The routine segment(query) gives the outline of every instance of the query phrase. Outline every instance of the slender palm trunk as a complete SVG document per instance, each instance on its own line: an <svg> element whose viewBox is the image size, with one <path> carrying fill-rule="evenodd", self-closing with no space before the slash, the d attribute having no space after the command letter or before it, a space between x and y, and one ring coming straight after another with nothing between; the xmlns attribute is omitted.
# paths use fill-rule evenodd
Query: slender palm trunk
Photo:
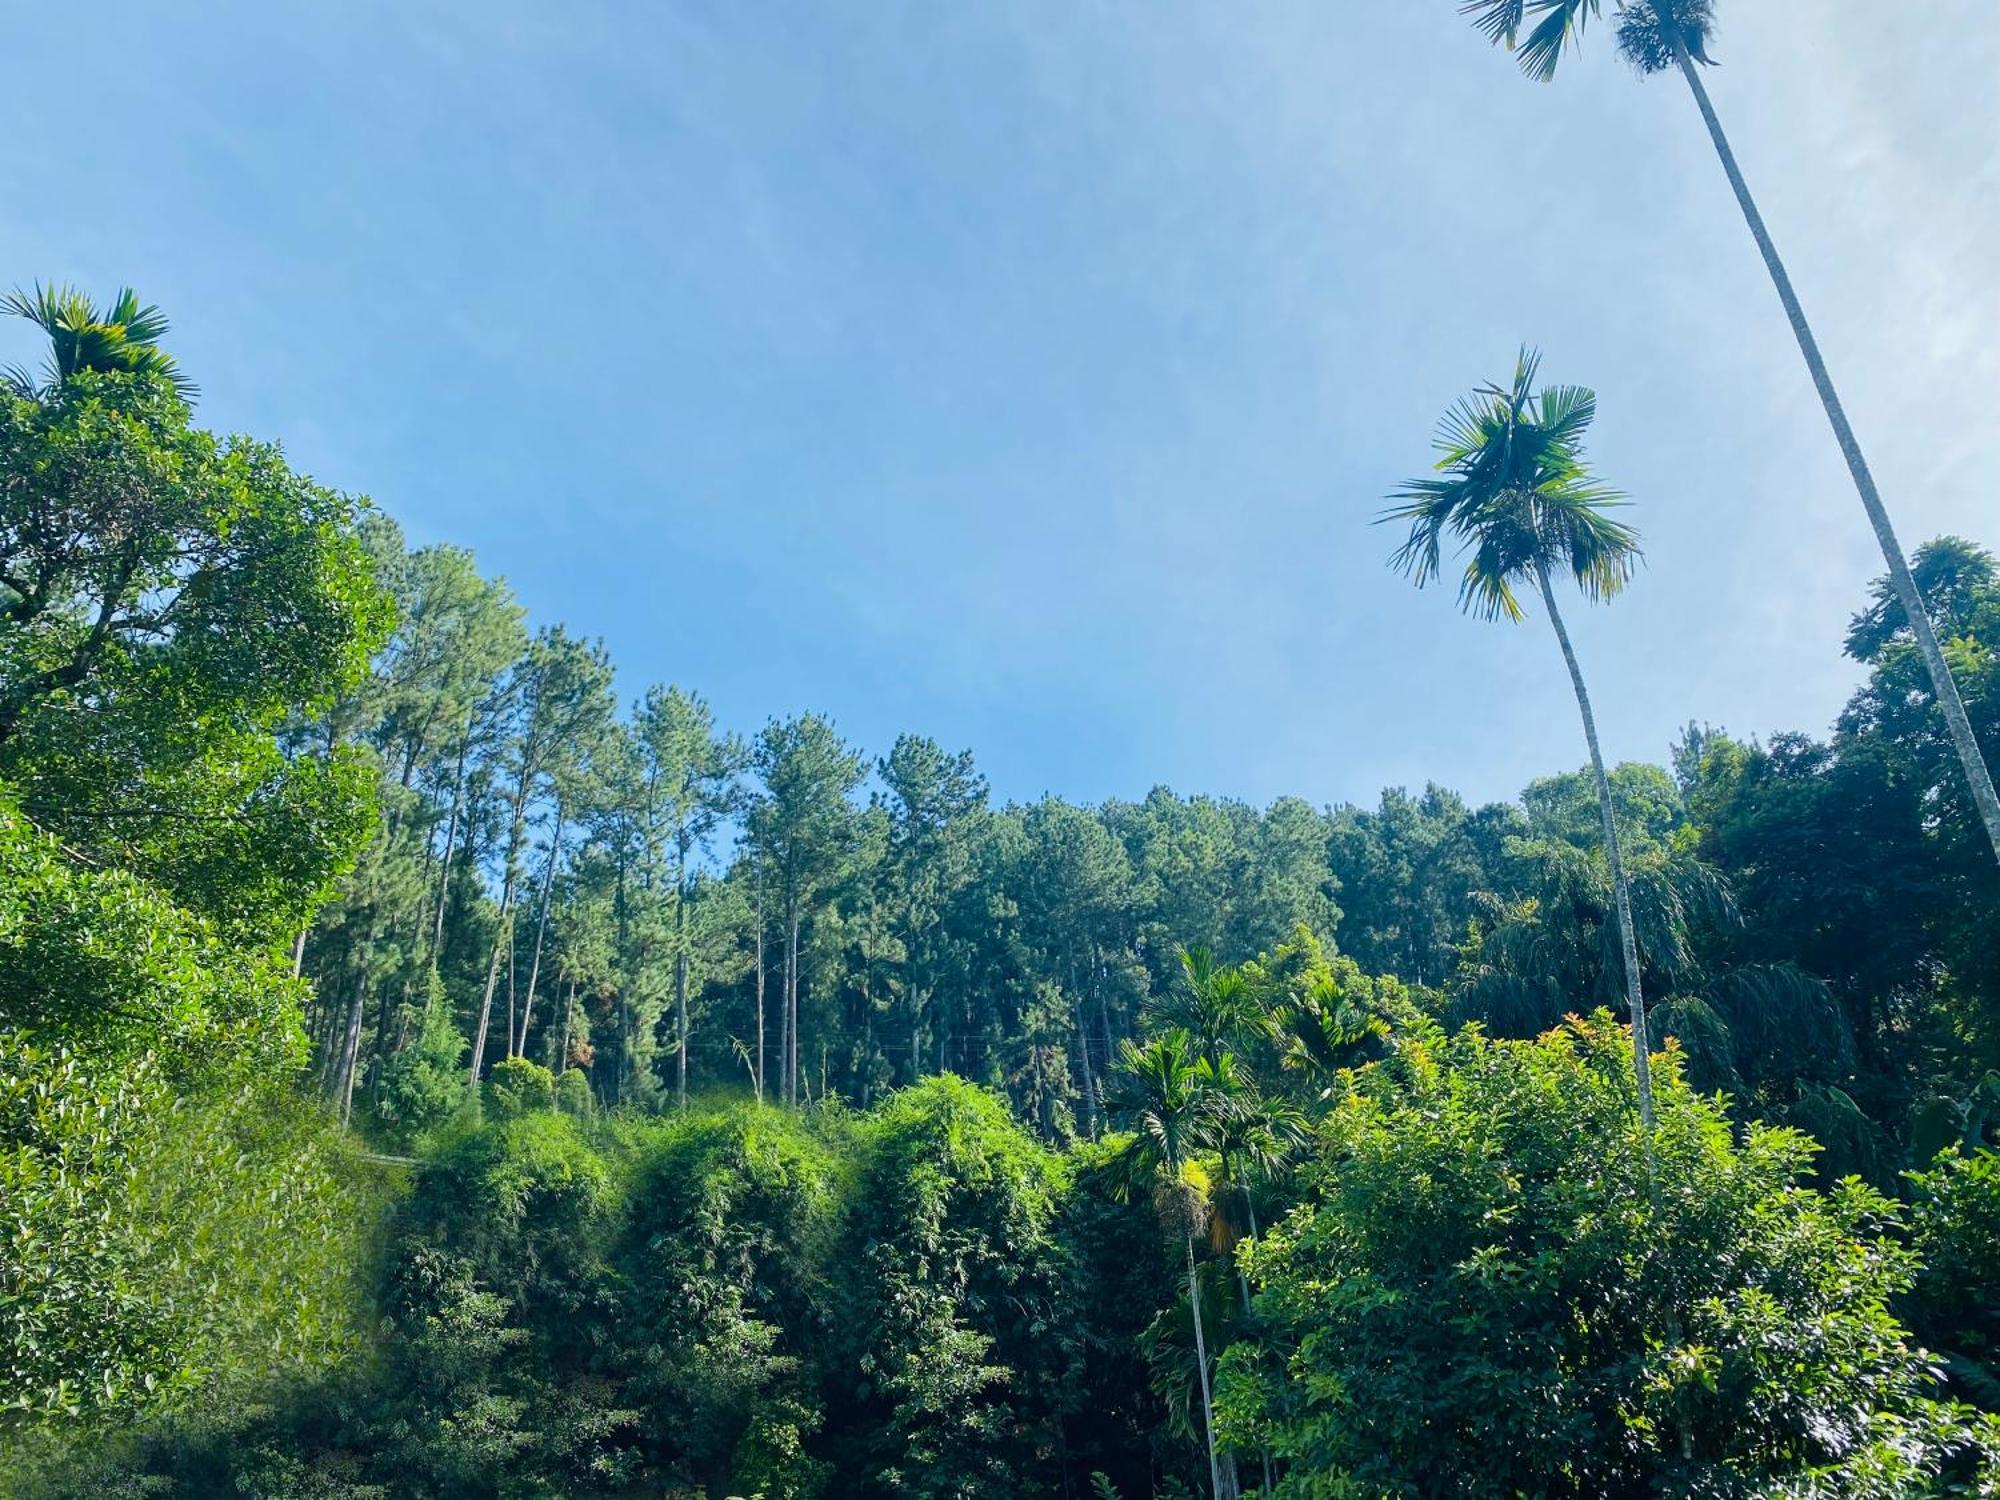
<svg viewBox="0 0 2000 1500"><path fill-rule="evenodd" d="M1619 844L1609 782L1602 757L1595 720L1585 681L1559 608L1545 565L1538 564L1535 576L1569 671L1585 732L1595 780L1614 897L1632 1029L1641 1128L1649 1135L1654 1127L1654 1105L1650 1075L1649 1042L1638 955L1628 887Z"/></svg>
<svg viewBox="0 0 2000 1500"><path fill-rule="evenodd" d="M1200 1306L1200 1292L1194 1252L1193 1235L1188 1235L1185 1240L1188 1290L1196 1349L1200 1390L1203 1404L1204 1430L1211 1483L1211 1496L1216 1500L1221 1500L1222 1493L1220 1468L1215 1445L1213 1407L1209 1376L1204 1326Z"/></svg>
<svg viewBox="0 0 2000 1500"><path fill-rule="evenodd" d="M1678 67L1691 91L1731 187L1775 287L1887 565L1892 587L1907 617L1925 663L1936 698L1996 858L2000 860L2000 800L1959 693L1856 436L1848 420L1792 283L1752 196L1697 69L1676 27L1669 23L1661 28L1672 38Z"/></svg>
<svg viewBox="0 0 2000 1500"><path fill-rule="evenodd" d="M1269 1446L1267 1442L1261 1449L1262 1475L1262 1493L1269 1495L1275 1482L1273 1463ZM1260 1234L1250 1187L1246 1183L1241 1187L1244 1197L1247 1217L1253 1241L1257 1240ZM1244 1302L1246 1317L1254 1317L1248 1283L1239 1266L1239 1276Z"/></svg>

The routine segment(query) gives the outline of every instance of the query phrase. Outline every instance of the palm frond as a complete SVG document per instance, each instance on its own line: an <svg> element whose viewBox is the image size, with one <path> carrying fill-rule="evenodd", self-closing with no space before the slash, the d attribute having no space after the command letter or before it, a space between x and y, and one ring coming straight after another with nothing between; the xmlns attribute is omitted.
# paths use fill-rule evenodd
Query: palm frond
<svg viewBox="0 0 2000 1500"><path fill-rule="evenodd" d="M1525 39L1514 48L1517 60L1526 75L1539 82L1548 82L1554 77L1564 53L1581 37L1587 22L1600 14L1600 0L1530 0L1529 9L1541 16Z"/></svg>
<svg viewBox="0 0 2000 1500"><path fill-rule="evenodd" d="M1475 29L1493 44L1512 48L1526 14L1526 0L1462 0L1459 13L1470 18Z"/></svg>
<svg viewBox="0 0 2000 1500"><path fill-rule="evenodd" d="M110 307L100 312L78 289L65 285L44 286L38 282L30 293L17 288L0 297L0 313L21 317L38 325L50 339L48 386L16 385L15 389L40 395L83 371L153 375L170 383L183 400L193 401L199 390L157 342L170 326L157 306L141 305L134 290L122 287Z"/></svg>

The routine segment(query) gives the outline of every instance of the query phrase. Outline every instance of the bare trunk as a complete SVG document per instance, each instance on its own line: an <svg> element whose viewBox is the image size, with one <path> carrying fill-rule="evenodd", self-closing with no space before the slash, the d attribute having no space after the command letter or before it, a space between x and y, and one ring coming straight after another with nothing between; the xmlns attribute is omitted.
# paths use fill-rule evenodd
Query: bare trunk
<svg viewBox="0 0 2000 1500"><path fill-rule="evenodd" d="M1650 1050L1638 954L1627 883L1617 833L1613 803L1586 684L1557 603L1546 567L1537 565L1537 581L1566 662L1579 707L1593 769L1613 890L1632 1032L1641 1127L1649 1136L1654 1126L1654 1107L1649 1058Z"/></svg>
<svg viewBox="0 0 2000 1500"><path fill-rule="evenodd" d="M1193 1238L1190 1234L1185 1241L1187 1265L1187 1283L1196 1349L1200 1390L1203 1404L1204 1430L1211 1483L1211 1496L1216 1500L1222 1500L1221 1474L1215 1445L1213 1405L1209 1377L1204 1328L1200 1306L1200 1291L1194 1252Z"/></svg>
<svg viewBox="0 0 2000 1500"><path fill-rule="evenodd" d="M513 1048L514 1056L524 1056L526 1043L534 1006L555 877L559 860L566 813L565 803L558 799L548 867L541 896L531 967L518 1038Z"/></svg>
<svg viewBox="0 0 2000 1500"><path fill-rule="evenodd" d="M432 953L434 962L441 951L447 910L453 852L461 815L465 765L477 713L475 709L468 717L465 733L458 753L454 777L453 794L444 849Z"/></svg>
<svg viewBox="0 0 2000 1500"><path fill-rule="evenodd" d="M799 1103L799 1073L798 1066L800 1035L799 980L799 934L801 918L795 909L788 922L787 956L787 1059L788 1101L795 1106Z"/></svg>
<svg viewBox="0 0 2000 1500"><path fill-rule="evenodd" d="M513 904L521 846L525 836L525 811L533 770L524 766L513 801L509 840L495 942L490 957L468 1074L470 1084L477 1086L482 1069L502 951L511 953Z"/></svg>
<svg viewBox="0 0 2000 1500"><path fill-rule="evenodd" d="M476 1087L482 1070L493 1000L496 991L501 956L509 934L510 914L503 909L500 919L500 933L496 940L491 953L475 1035L468 1076L469 1083Z"/></svg>
<svg viewBox="0 0 2000 1500"><path fill-rule="evenodd" d="M688 1014L687 995L689 972L686 931L686 914L689 892L686 870L688 843L683 836L678 849L675 931L676 962L675 967L675 990L677 1023L677 1106L685 1108L687 1101L688 1046Z"/></svg>
<svg viewBox="0 0 2000 1500"><path fill-rule="evenodd" d="M336 1080L336 1093L341 1124L350 1123L352 1101L359 1054L368 983L369 958L375 938L372 927L357 970L349 1008Z"/></svg>
<svg viewBox="0 0 2000 1500"><path fill-rule="evenodd" d="M1897 537L1788 274L1745 181L1695 64L1675 26L1662 26L1673 41L1678 66L1691 91L1731 187L1775 287L1888 568L1892 587L1908 618L1979 815L1997 860L2000 856L2000 798Z"/></svg>
<svg viewBox="0 0 2000 1500"><path fill-rule="evenodd" d="M758 1103L765 1102L766 1042L766 1016L763 888L760 874L755 906L755 997L756 1019L756 1063L754 1075L755 1094Z"/></svg>

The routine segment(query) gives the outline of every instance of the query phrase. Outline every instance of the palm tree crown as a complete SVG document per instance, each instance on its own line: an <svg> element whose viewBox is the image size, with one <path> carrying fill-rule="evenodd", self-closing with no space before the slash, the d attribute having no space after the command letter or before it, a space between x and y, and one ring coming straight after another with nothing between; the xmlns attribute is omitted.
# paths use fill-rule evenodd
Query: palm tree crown
<svg viewBox="0 0 2000 1500"><path fill-rule="evenodd" d="M1552 78L1565 52L1580 38L1588 22L1602 15L1603 0L1463 0L1460 9L1489 40L1514 52L1524 72L1541 82ZM1709 65L1706 49L1713 30L1713 0L1614 0L1616 41L1620 52L1641 74L1654 74L1675 66L1674 29L1692 60Z"/></svg>
<svg viewBox="0 0 2000 1500"><path fill-rule="evenodd" d="M1391 562L1421 586L1440 576L1446 539L1473 550L1461 582L1459 601L1467 611L1488 619L1524 617L1514 588L1548 569L1566 569L1589 599L1604 600L1623 590L1640 555L1636 532L1605 513L1623 497L1592 479L1583 459L1582 439L1597 411L1595 393L1579 386L1551 386L1533 394L1540 355L1524 348L1509 386L1484 386L1452 408L1439 427L1437 476L1412 480L1391 498L1400 501L1378 519L1409 522L1410 534Z"/></svg>
<svg viewBox="0 0 2000 1500"><path fill-rule="evenodd" d="M1169 1024L1187 1031L1212 1068L1217 1065L1225 1047L1235 1038L1255 1030L1262 1020L1262 997L1255 973L1247 966L1218 964L1211 950L1201 946L1179 950L1183 981L1158 1000L1154 1012Z"/></svg>
<svg viewBox="0 0 2000 1500"><path fill-rule="evenodd" d="M42 399L68 378L85 371L158 375L170 382L184 400L191 400L199 391L158 343L170 325L157 306L140 304L134 290L123 287L109 308L99 309L81 292L70 286L44 287L38 283L31 293L16 289L0 297L0 313L25 318L43 329L50 341L46 381L38 385L25 371L15 366L0 375L20 396Z"/></svg>

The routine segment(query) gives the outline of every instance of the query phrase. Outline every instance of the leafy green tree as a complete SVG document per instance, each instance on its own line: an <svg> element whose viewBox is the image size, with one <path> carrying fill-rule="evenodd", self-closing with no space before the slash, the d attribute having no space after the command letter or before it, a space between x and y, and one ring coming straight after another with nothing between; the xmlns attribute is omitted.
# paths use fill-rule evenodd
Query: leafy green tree
<svg viewBox="0 0 2000 1500"><path fill-rule="evenodd" d="M475 1085L483 1070L487 1038L502 959L513 947L515 906L524 878L522 863L531 801L547 782L553 788L559 812L592 747L612 720L611 666L601 646L588 645L557 627L542 631L514 671L510 688L510 732L503 749L511 782L497 934L489 960L473 1038L469 1074Z"/></svg>
<svg viewBox="0 0 2000 1500"><path fill-rule="evenodd" d="M81 852L140 871L185 903L259 942L292 935L343 869L370 817L367 768L349 753L286 758L273 732L286 713L320 703L359 680L392 620L390 600L376 587L357 526L363 507L290 471L275 447L241 438L223 442L191 426L188 408L163 375L81 368L40 398L0 397L0 769L28 811Z"/></svg>
<svg viewBox="0 0 2000 1500"><path fill-rule="evenodd" d="M1927 1343L1942 1351L1953 1386L1967 1399L1989 1411L2000 1411L2000 1155L1991 1150L1949 1151L1909 1178L1914 1191L1910 1208L1911 1246L1920 1264L1909 1299L1912 1321Z"/></svg>
<svg viewBox="0 0 2000 1500"><path fill-rule="evenodd" d="M630 1218L619 1239L616 1263L625 1283L619 1333L651 1439L683 1482L706 1485L710 1492L805 1496L824 1489L827 1463L804 1449L823 1421L816 1374L825 1355L824 1312L830 1301L842 1199L838 1145L811 1132L801 1118L769 1107L743 1106L721 1111L689 1110L641 1143Z"/></svg>
<svg viewBox="0 0 2000 1500"><path fill-rule="evenodd" d="M800 929L830 886L848 874L863 848L864 823L851 798L865 776L865 764L824 719L810 714L768 725L755 742L752 761L762 789L750 809L749 834L774 887L785 947L781 1007L779 1096L791 1106L800 1099Z"/></svg>
<svg viewBox="0 0 2000 1500"><path fill-rule="evenodd" d="M301 1056L295 1014L301 986L283 975L273 957L219 942L213 927L126 873L83 867L11 809L0 805L0 1372L0 1450L25 1425L130 1421L317 1368L352 1351L359 1333L358 1284L377 1193L344 1144L288 1091Z"/></svg>
<svg viewBox="0 0 2000 1500"><path fill-rule="evenodd" d="M1620 53L1642 76L1677 69L1690 90L1733 193L1773 283L1889 571L1890 586L1903 625L1910 630L1995 859L2000 861L2000 800L1932 617L1926 612L1921 593L1787 271L1743 175L1696 65L1713 66L1707 51L1713 28L1713 0L1615 0L1616 42ZM1589 20L1602 15L1603 0L1469 0L1461 7L1488 38L1515 51L1525 73L1543 82L1552 78L1568 45L1580 38ZM1520 31L1534 18L1525 39Z"/></svg>
<svg viewBox="0 0 2000 1500"><path fill-rule="evenodd" d="M1268 1438L1288 1465L1279 1495L1910 1494L1973 1480L1973 1458L1994 1432L1941 1400L1926 1357L1892 1311L1917 1265L1895 1234L1896 1208L1853 1179L1824 1195L1801 1185L1815 1147L1791 1129L1736 1124L1686 1086L1672 1057L1660 1071L1654 1177L1638 1164L1630 1056L1607 1011L1533 1041L1507 1042L1420 1026L1402 1035L1389 1059L1355 1072L1318 1133L1317 1161L1304 1171L1304 1205L1246 1249L1259 1319L1283 1357L1275 1364L1243 1346L1224 1357L1219 1402L1224 1432Z"/></svg>
<svg viewBox="0 0 2000 1500"><path fill-rule="evenodd" d="M934 740L903 734L876 768L888 792L890 823L885 871L891 884L903 957L909 1080L923 1074L927 1035L940 1068L951 1066L952 1025L969 1030L970 1017L954 1014L946 987L962 975L963 951L946 924L954 903L975 878L974 849L987 812L987 785L975 769L970 752L947 754Z"/></svg>
<svg viewBox="0 0 2000 1500"><path fill-rule="evenodd" d="M1331 820L1325 859L1339 887L1342 912L1338 933L1341 947L1369 973L1393 973L1418 986L1439 984L1456 963L1456 949L1475 913L1478 896L1505 882L1505 839L1522 831L1520 809L1496 806L1473 812L1456 794L1432 784L1417 798L1400 788L1384 790L1375 809L1339 808Z"/></svg>
<svg viewBox="0 0 2000 1500"><path fill-rule="evenodd" d="M673 950L676 1029L676 1101L684 1107L687 1102L690 968L695 951L688 916L699 892L693 858L706 850L722 821L736 806L737 780L747 761L741 740L717 733L709 705L700 697L671 687L650 689L635 714L635 728L654 782L661 824L673 851Z"/></svg>
<svg viewBox="0 0 2000 1500"><path fill-rule="evenodd" d="M852 1423L857 1451L845 1477L847 1493L865 1493L872 1486L900 1495L968 1500L1061 1493L1062 1418L1072 1371L1073 1347L1064 1321L1066 1268L1054 1232L1067 1178L1059 1159L1023 1131L995 1096L946 1074L894 1094L859 1127L858 1174L840 1264L851 1268L844 1322L859 1349L834 1367L861 1371Z"/></svg>
<svg viewBox="0 0 2000 1500"><path fill-rule="evenodd" d="M1462 607L1486 619L1523 619L1514 587L1532 580L1540 593L1570 673L1588 744L1618 917L1642 1122L1653 1117L1645 1008L1630 900L1611 794L1588 691L1555 597L1551 570L1566 570L1589 600L1605 600L1622 591L1639 554L1636 533L1605 513L1619 496L1590 476L1581 444L1596 411L1595 394L1582 387L1556 386L1534 392L1540 357L1524 349L1509 386L1485 386L1455 406L1440 425L1438 477L1411 480L1382 519L1408 521L1411 530L1394 563L1421 586L1439 577L1446 539L1473 550L1460 585Z"/></svg>

